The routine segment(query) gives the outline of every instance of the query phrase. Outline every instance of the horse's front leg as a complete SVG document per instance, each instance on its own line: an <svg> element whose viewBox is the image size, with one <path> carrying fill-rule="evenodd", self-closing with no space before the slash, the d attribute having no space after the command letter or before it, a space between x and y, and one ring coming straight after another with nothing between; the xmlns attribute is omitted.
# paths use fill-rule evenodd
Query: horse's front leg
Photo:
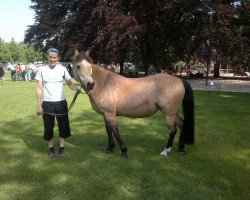
<svg viewBox="0 0 250 200"><path fill-rule="evenodd" d="M112 132L112 128L109 124L105 118L104 120L105 122L106 132L108 136L108 147L106 148L106 152L109 153L113 152L113 148L115 147L114 140L112 134L113 130Z"/></svg>
<svg viewBox="0 0 250 200"><path fill-rule="evenodd" d="M120 136L119 131L117 125L115 128L114 126L114 130L113 132L114 136L116 139L120 147L122 153L121 154L122 157L124 158L128 158L127 149L126 145L125 145Z"/></svg>
<svg viewBox="0 0 250 200"><path fill-rule="evenodd" d="M105 119L106 128L109 139L109 147L107 148L111 147L113 151L114 143L113 138L111 133L113 133L113 134L119 145L122 153L121 156L125 158L129 157L128 156L127 152L127 148L123 141L122 140L120 136L117 124L116 115L108 113L107 113L104 115Z"/></svg>

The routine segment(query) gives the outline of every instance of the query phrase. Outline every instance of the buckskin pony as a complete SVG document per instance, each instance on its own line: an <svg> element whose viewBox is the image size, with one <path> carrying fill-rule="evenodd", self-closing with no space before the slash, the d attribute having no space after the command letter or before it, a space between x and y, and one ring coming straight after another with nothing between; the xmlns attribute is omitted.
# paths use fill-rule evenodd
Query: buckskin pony
<svg viewBox="0 0 250 200"><path fill-rule="evenodd" d="M103 115L109 142L106 151L108 152L112 152L115 146L113 135L121 148L121 157L128 158L127 148L120 135L117 123L117 116L124 116L134 118L146 117L154 114L159 110L164 114L165 120L169 131L169 135L167 143L160 155L164 155L166 156L170 153L177 130L177 126L180 130L180 135L178 145L180 155L185 155L185 144L194 144L194 101L192 88L188 82L167 74L158 74L150 76L138 78L127 78L115 73L106 70L93 63L92 59L87 55L76 51L74 57L72 58L73 64L72 68L74 77L81 85L87 94L94 110L99 114ZM183 114L184 118L182 119L178 113L181 103L183 106Z"/></svg>

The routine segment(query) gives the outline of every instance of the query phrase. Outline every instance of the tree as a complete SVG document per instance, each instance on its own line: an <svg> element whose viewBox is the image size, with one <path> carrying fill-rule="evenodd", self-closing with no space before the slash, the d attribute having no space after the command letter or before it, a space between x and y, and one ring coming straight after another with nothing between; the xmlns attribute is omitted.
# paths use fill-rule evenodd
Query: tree
<svg viewBox="0 0 250 200"><path fill-rule="evenodd" d="M10 61L11 61L11 53L8 47L4 41L4 39L3 41L0 37L0 62L6 63Z"/></svg>
<svg viewBox="0 0 250 200"><path fill-rule="evenodd" d="M180 59L189 62L192 56L196 54L201 42L208 39L214 44L221 59L232 64L242 65L249 62L248 45L249 47L249 24L247 23L249 10L249 3L243 0L224 0L220 1L194 0L187 1L177 0L130 0L126 1L118 0L68 0L56 1L32 0L33 3L32 8L36 11L35 23L26 31L25 41L36 46L42 47L46 49L51 46L56 46L61 49L65 57L69 56L68 52L72 52L76 48L84 50L88 49L91 50L91 56L98 62L102 62L107 63L113 61L118 62L122 64L124 60L143 63L145 70L148 64L153 63L160 67L167 65Z"/></svg>
<svg viewBox="0 0 250 200"><path fill-rule="evenodd" d="M249 25L249 18L248 17L250 8L250 4L245 1L221 1L220 3L214 4L214 10L215 10L212 23L212 30L211 36L213 40L217 50L219 57L217 58L225 63L229 63L233 66L238 66L245 65L249 64L250 54L248 46L250 45L250 41L249 34L250 36Z"/></svg>
<svg viewBox="0 0 250 200"><path fill-rule="evenodd" d="M29 63L34 62L38 60L42 60L42 54L40 50L37 50L33 47L29 45L22 43L18 43L12 38L11 42L7 43L3 41L0 37L0 62L3 63L9 63L9 62L13 63L18 62L25 63Z"/></svg>

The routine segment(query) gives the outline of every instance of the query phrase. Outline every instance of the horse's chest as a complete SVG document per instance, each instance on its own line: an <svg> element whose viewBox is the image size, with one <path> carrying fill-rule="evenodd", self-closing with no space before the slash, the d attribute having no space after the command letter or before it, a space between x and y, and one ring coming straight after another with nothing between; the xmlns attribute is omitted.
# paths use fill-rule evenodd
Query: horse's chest
<svg viewBox="0 0 250 200"><path fill-rule="evenodd" d="M103 108L102 110L103 107L102 102L99 98L95 98L91 96L89 98L93 109L98 113L101 114L103 114Z"/></svg>

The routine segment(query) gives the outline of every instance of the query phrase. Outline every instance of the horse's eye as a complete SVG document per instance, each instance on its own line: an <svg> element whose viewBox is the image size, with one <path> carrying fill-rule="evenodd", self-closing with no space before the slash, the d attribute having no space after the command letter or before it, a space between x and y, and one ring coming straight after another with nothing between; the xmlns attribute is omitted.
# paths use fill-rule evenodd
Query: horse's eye
<svg viewBox="0 0 250 200"><path fill-rule="evenodd" d="M79 71L80 67L78 64L76 67Z"/></svg>

